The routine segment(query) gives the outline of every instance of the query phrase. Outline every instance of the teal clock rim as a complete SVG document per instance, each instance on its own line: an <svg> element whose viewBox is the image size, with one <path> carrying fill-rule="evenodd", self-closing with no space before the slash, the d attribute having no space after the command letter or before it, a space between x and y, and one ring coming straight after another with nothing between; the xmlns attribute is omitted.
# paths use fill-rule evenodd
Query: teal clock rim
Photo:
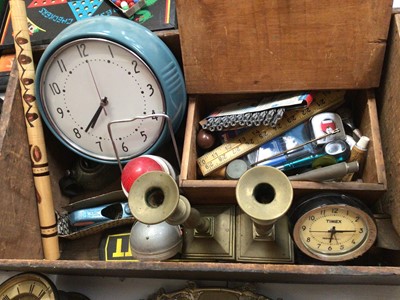
<svg viewBox="0 0 400 300"><path fill-rule="evenodd" d="M165 102L166 111L164 113L168 115L171 120L174 132L176 132L183 121L187 105L187 96L184 78L180 65L171 51L163 41L155 34L144 26L127 19L114 16L98 16L83 20L78 21L70 25L58 34L56 38L52 40L43 53L37 65L36 70L35 88L37 92L38 108L45 123L54 136L65 146L77 154L88 159L103 163L115 164L118 163L117 159L113 160L108 160L100 159L82 152L72 146L61 137L55 130L47 118L40 99L40 86L42 74L45 65L48 60L54 53L58 49L62 46L77 39L96 38L107 40L117 43L132 51L136 54L149 66L156 77L161 87ZM150 154L157 150L163 143L170 138L170 134L167 122L165 122L161 134L154 144L140 155ZM127 163L131 158L121 160L121 163ZM169 82L169 78L173 78L174 82Z"/></svg>

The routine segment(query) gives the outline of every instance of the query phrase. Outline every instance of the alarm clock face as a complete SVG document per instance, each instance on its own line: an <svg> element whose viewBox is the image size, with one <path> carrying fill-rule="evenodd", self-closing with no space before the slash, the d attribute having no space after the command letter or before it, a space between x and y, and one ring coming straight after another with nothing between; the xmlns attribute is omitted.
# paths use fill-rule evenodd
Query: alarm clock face
<svg viewBox="0 0 400 300"><path fill-rule="evenodd" d="M296 212L297 216L294 220L293 233L293 239L298 248L305 254L313 258L323 261L346 261L357 257L365 253L374 244L377 234L377 230L375 222L372 216L366 207L355 201L356 199L344 196L331 195L318 197L310 200L304 206L300 205Z"/></svg>
<svg viewBox="0 0 400 300"><path fill-rule="evenodd" d="M104 161L115 161L117 152L121 160L125 160L143 153L155 144L161 133L165 122L164 118L158 117L141 118L130 122L117 122L111 127L113 140L112 142L108 128L109 122L126 121L139 116L149 116L153 114L165 112L165 99L159 82L149 66L135 53L122 45L106 39L96 38L86 38L73 40L59 48L47 58L40 79L40 99L45 118L53 131L59 137L72 149L86 157Z"/></svg>

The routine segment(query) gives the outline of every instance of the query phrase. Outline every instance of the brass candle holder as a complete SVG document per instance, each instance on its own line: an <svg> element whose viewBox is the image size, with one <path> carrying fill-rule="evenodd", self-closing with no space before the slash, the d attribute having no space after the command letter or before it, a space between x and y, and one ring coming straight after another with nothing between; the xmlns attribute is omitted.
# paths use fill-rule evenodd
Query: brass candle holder
<svg viewBox="0 0 400 300"><path fill-rule="evenodd" d="M182 225L184 229L182 257L191 259L208 260L235 260L235 210L233 206L203 206L195 208L191 207L189 200L179 193L179 189L174 179L168 173L157 171L151 171L140 176L133 184L128 198L129 206L133 216L139 221L145 224L157 224L165 221L169 224L174 225Z"/></svg>
<svg viewBox="0 0 400 300"><path fill-rule="evenodd" d="M238 261L254 261L268 263L294 263L293 243L290 236L288 220L285 214L291 206L293 195L293 190L290 182L284 173L273 167L261 166L250 168L241 176L236 187L236 197L240 209L237 210L236 225L236 249Z"/></svg>

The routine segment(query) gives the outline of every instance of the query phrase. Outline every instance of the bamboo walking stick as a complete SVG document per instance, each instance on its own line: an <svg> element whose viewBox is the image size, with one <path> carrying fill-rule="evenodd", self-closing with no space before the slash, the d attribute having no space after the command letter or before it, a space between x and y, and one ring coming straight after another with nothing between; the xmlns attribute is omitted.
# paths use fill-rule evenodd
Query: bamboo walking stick
<svg viewBox="0 0 400 300"><path fill-rule="evenodd" d="M44 258L50 260L54 260L58 259L60 255L57 228L57 224L53 201L46 149L42 124L37 107L34 87L35 77L35 71L31 46L28 28L25 1L21 0L10 0L10 8L16 54L16 61L18 66L20 86L26 124L32 169L36 193L41 234Z"/></svg>

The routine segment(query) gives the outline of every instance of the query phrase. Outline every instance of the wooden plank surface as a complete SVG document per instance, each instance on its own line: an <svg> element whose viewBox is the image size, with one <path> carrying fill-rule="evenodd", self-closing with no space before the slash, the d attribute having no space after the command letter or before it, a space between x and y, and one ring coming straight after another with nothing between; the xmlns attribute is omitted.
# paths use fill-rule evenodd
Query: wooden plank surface
<svg viewBox="0 0 400 300"><path fill-rule="evenodd" d="M386 168L388 190L381 202L382 208L384 211L391 214L394 226L398 234L400 234L400 186L399 182L400 172L400 153L399 149L400 145L398 117L400 113L399 98L400 100L400 14L393 15L391 27L391 31L385 63L384 72L382 78L382 84L377 94L378 100L378 110L380 121L382 145Z"/></svg>
<svg viewBox="0 0 400 300"><path fill-rule="evenodd" d="M383 266L377 267L334 265L293 265L238 263L176 262L107 262L80 260L72 261L64 261L16 260L0 260L0 269L15 271L32 271L54 274L64 274L84 276L113 276L121 278L125 277L182 279L191 280L212 280L258 282L278 282L332 284L362 284L385 285L400 285L400 268Z"/></svg>
<svg viewBox="0 0 400 300"><path fill-rule="evenodd" d="M348 0L339 2L330 0L242 1L201 0L176 0L177 12L184 68L188 94L207 93L223 93L342 88L365 88L376 87L379 83L392 7L392 0Z"/></svg>
<svg viewBox="0 0 400 300"><path fill-rule="evenodd" d="M41 259L43 258L34 185L33 182L29 152L21 99L18 82L18 73L15 67L11 72L0 122L0 172L2 180L0 191L0 258L22 258Z"/></svg>

